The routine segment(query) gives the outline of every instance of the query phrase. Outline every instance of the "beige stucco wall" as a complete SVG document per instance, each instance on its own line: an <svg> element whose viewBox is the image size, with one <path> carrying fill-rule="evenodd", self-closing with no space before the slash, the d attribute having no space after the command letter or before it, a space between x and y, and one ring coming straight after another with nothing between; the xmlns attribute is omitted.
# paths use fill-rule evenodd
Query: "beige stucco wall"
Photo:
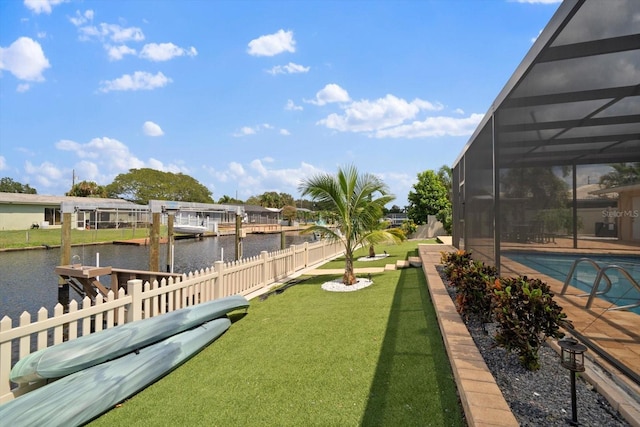
<svg viewBox="0 0 640 427"><path fill-rule="evenodd" d="M40 225L44 220L45 206L31 205L0 204L0 230L16 230L29 229L32 224L36 223Z"/></svg>
<svg viewBox="0 0 640 427"><path fill-rule="evenodd" d="M634 197L640 197L640 190L636 190L632 191L621 192L619 198L618 217L620 234L619 235L621 241L634 241L632 233L633 221L640 221L640 212L633 209L632 201Z"/></svg>
<svg viewBox="0 0 640 427"><path fill-rule="evenodd" d="M417 230L410 237L414 239L424 239L431 238L447 234L443 227L442 223L438 221L434 215L428 215L428 223L423 225L418 226Z"/></svg>

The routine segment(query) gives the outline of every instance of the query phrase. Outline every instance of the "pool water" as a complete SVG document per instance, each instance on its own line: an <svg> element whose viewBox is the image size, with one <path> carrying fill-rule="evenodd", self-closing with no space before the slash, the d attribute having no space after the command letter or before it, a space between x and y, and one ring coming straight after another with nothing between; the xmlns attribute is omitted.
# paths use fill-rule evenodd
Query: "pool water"
<svg viewBox="0 0 640 427"><path fill-rule="evenodd" d="M573 254L552 254L510 252L502 254L510 259L556 279L563 283L576 259L587 257L593 260L602 268L614 264L624 268L635 281L640 283L640 257L626 256L591 255L589 256ZM640 299L640 291L621 273L615 269L610 269L605 272L611 281L612 286L608 293L599 297L619 306L637 303ZM597 275L597 271L594 266L586 262L581 262L577 267L569 284L587 293L591 290ZM603 277L598 288L603 289L607 283ZM635 307L629 311L640 314L640 307ZM586 303L588 297L584 297Z"/></svg>

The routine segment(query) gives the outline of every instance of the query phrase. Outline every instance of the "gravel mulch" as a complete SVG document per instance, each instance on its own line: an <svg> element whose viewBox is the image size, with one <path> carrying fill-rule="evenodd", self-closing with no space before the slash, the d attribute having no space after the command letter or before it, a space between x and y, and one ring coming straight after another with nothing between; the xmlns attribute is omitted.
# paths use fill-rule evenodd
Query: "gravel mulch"
<svg viewBox="0 0 640 427"><path fill-rule="evenodd" d="M470 333L518 422L524 427L553 426L569 426L572 416L570 375L569 371L561 366L558 354L551 348L545 345L540 348L539 355L541 368L534 372L523 369L517 356L497 346L494 339L495 327L489 324L485 331L479 321L470 319L465 322ZM614 410L604 397L597 392L579 375L576 380L577 418L581 426L603 427L629 426L622 416ZM455 301L455 288L447 285L448 281L444 275L441 267L437 267L449 293Z"/></svg>

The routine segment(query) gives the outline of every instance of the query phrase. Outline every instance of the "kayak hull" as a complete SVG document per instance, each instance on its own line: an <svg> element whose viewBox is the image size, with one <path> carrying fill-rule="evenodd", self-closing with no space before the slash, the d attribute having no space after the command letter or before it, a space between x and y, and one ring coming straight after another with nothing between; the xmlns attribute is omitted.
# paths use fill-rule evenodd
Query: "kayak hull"
<svg viewBox="0 0 640 427"><path fill-rule="evenodd" d="M223 316L232 311L239 309L248 309L249 301L240 294L203 303L153 317L125 324L84 336L37 351L19 360L10 372L10 380L16 383L25 383L48 379L60 378L118 357L209 321Z"/></svg>
<svg viewBox="0 0 640 427"><path fill-rule="evenodd" d="M146 387L174 369L224 333L232 325L227 317L213 320L186 331L177 334L151 345L118 358L86 369L64 377L4 404L0 406L0 418L6 426L33 426L37 425L58 426L71 426L82 425L112 408L118 403Z"/></svg>

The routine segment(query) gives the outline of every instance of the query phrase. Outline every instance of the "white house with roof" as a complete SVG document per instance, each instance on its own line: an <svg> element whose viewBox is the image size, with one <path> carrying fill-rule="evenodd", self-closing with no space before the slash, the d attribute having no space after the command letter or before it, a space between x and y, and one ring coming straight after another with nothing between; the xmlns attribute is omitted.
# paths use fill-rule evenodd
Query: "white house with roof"
<svg viewBox="0 0 640 427"><path fill-rule="evenodd" d="M0 192L0 230L21 230L33 228L59 228L61 224L61 204L65 202L78 203L78 209L72 214L73 228L95 228L99 224L101 228L114 228L125 227L134 222L147 221L148 207L139 205L123 200L115 199L75 197Z"/></svg>

